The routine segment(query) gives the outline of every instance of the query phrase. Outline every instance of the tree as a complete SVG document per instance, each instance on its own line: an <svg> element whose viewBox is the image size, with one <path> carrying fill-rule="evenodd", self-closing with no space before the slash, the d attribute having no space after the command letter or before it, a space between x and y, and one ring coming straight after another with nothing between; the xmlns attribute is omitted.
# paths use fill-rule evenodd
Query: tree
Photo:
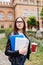
<svg viewBox="0 0 43 65"><path fill-rule="evenodd" d="M40 13L41 19L43 22L43 6Z"/></svg>
<svg viewBox="0 0 43 65"><path fill-rule="evenodd" d="M30 16L27 20L27 24L32 27L35 26L33 27L37 26L37 24L36 17L34 16Z"/></svg>

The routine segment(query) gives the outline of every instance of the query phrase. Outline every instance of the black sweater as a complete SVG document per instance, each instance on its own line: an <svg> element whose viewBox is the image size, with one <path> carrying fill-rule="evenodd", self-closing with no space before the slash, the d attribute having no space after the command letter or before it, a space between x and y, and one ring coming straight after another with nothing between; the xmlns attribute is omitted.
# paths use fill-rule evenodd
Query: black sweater
<svg viewBox="0 0 43 65"><path fill-rule="evenodd" d="M12 58L12 57L16 57L20 55L22 54L19 54L19 50L15 51L12 51L11 48L10 39L8 39L5 51L5 55L6 55ZM27 59L29 59L31 51L30 50L30 39L29 41L28 50L27 55Z"/></svg>

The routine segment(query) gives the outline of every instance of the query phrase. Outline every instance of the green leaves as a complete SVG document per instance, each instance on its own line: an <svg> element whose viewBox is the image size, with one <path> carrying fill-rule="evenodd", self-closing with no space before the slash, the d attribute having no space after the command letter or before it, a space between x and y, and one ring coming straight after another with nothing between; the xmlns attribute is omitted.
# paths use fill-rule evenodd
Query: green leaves
<svg viewBox="0 0 43 65"><path fill-rule="evenodd" d="M36 17L34 16L30 16L27 21L27 25L28 24L31 26L37 26L37 24Z"/></svg>

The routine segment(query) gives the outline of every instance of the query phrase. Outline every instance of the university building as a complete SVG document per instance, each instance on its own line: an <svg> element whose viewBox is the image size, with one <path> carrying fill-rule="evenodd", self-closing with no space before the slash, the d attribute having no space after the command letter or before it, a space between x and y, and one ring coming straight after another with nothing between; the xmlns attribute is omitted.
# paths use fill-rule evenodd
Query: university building
<svg viewBox="0 0 43 65"><path fill-rule="evenodd" d="M8 28L13 27L14 23L14 20L18 17L20 16L24 18L25 20L26 21L29 16L36 16L36 20L38 21L39 25L39 29L43 30L43 23L41 19L40 18L40 13L43 6L43 0L0 0L0 28Z"/></svg>

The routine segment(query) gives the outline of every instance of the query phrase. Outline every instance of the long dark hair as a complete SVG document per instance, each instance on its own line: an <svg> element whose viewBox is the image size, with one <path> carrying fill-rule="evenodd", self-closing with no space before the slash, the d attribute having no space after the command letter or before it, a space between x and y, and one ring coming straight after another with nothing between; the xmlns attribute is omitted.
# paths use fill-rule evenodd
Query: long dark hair
<svg viewBox="0 0 43 65"><path fill-rule="evenodd" d="M23 34L27 37L28 37L28 35L26 31L26 24L23 18L21 17L17 17L17 18L14 23L14 31L12 32L16 33L17 32L18 34L18 29L16 25L16 23L18 18L21 18L24 24L24 26L22 30L23 30Z"/></svg>

